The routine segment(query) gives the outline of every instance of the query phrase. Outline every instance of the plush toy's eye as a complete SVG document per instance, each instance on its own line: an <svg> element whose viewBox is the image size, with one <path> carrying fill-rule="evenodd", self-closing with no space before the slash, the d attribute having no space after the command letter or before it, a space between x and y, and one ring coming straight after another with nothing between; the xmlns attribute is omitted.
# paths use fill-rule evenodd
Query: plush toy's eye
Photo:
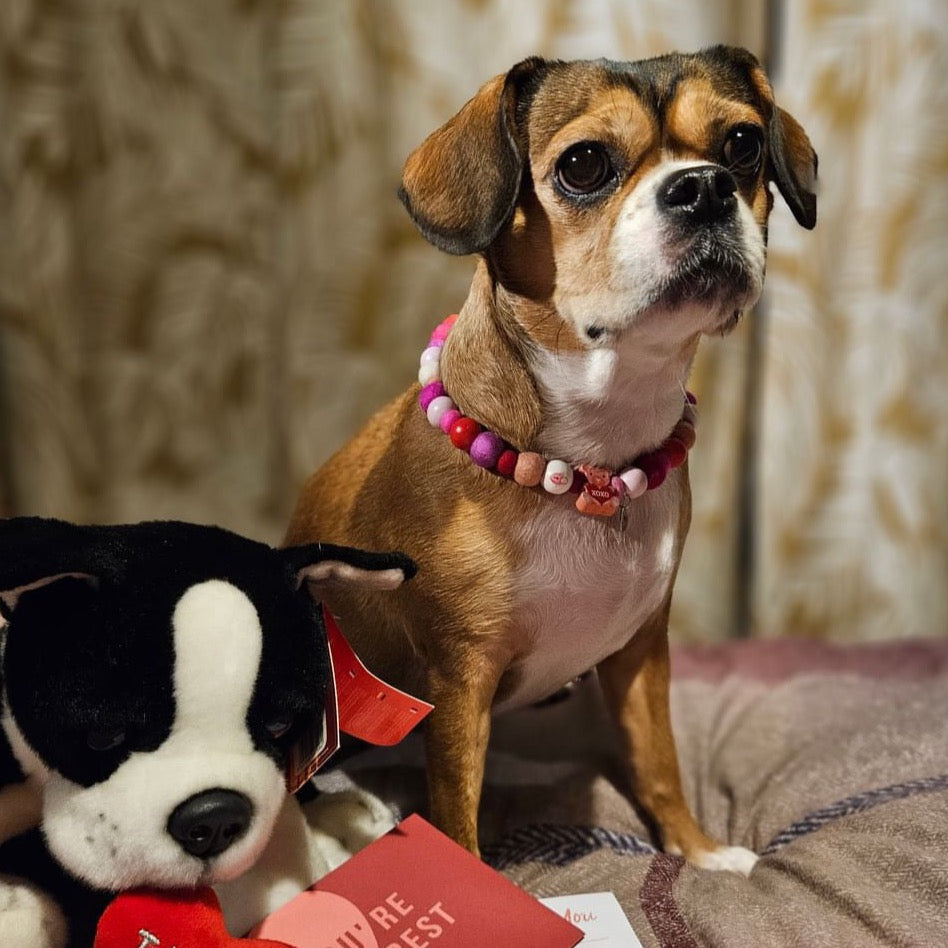
<svg viewBox="0 0 948 948"><path fill-rule="evenodd" d="M279 716L267 721L264 726L271 737L275 740L283 736L289 731L293 724L293 719L289 716Z"/></svg>
<svg viewBox="0 0 948 948"><path fill-rule="evenodd" d="M103 752L112 750L122 745L126 739L126 733L124 729L118 728L109 728L100 730L94 730L87 733L86 740L88 746L92 751Z"/></svg>

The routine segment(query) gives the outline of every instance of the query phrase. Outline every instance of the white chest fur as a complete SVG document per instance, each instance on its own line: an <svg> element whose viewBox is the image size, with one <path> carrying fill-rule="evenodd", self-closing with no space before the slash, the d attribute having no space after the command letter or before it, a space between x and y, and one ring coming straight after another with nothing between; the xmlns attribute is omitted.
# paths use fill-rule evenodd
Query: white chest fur
<svg viewBox="0 0 948 948"><path fill-rule="evenodd" d="M525 558L514 579L515 602L513 620L523 652L515 667L515 689L495 707L499 713L539 700L625 645L660 605L674 573L678 492L670 481L659 490L647 494L631 503L622 527L618 515L607 519L587 517L577 512L568 497L551 499L545 514L520 528L518 539Z"/></svg>

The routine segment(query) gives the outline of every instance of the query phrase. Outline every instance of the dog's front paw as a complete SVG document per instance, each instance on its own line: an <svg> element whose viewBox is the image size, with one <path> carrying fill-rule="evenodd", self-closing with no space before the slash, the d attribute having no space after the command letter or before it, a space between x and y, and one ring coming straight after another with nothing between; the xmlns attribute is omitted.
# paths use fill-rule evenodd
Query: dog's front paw
<svg viewBox="0 0 948 948"><path fill-rule="evenodd" d="M59 907L51 898L33 887L19 880L8 877L0 879L0 944L6 948L63 948L67 940L67 924Z"/></svg>
<svg viewBox="0 0 948 948"><path fill-rule="evenodd" d="M721 846L715 849L696 854L690 861L700 868L714 871L723 870L733 871L748 876L759 858L754 852L743 847L735 846Z"/></svg>

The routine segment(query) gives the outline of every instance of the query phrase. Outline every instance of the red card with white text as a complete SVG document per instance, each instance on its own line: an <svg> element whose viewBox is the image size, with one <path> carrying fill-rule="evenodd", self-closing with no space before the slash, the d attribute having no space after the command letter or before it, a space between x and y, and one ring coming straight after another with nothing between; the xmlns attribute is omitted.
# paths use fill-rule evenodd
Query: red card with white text
<svg viewBox="0 0 948 948"><path fill-rule="evenodd" d="M525 948L572 948L583 939L583 932L469 853L415 814L268 917L250 933L254 937L275 939L297 948L484 948L491 945Z"/></svg>

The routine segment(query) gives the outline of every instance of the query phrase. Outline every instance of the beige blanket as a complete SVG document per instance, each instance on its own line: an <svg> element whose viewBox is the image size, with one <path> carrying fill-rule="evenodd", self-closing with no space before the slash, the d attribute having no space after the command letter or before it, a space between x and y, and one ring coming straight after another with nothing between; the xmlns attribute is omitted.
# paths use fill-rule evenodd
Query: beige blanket
<svg viewBox="0 0 948 948"><path fill-rule="evenodd" d="M655 850L646 829L622 791L611 734L592 678L580 684L561 702L496 721L482 811L486 859L537 896L610 890L616 894L645 948L695 948L699 946L919 946L945 948L948 937L948 642L842 647L804 643L747 642L674 653L673 713L687 794L703 826L723 841L750 847L762 856L750 877L696 870ZM423 810L422 750L417 738L389 751L375 750L352 759L344 769L356 781L405 813Z"/></svg>

